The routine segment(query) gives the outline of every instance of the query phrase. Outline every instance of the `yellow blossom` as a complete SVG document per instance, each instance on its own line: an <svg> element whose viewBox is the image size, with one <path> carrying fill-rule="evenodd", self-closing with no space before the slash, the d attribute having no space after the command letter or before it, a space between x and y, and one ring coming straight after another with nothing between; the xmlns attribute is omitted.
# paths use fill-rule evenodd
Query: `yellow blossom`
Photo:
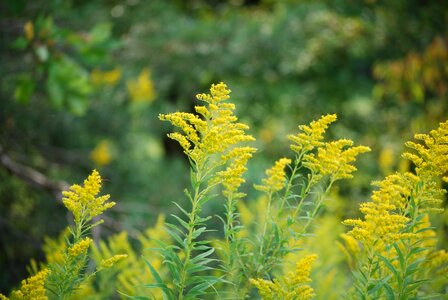
<svg viewBox="0 0 448 300"><path fill-rule="evenodd" d="M110 195L107 195L96 197L100 190L102 181L98 172L95 169L84 182L84 186L76 185L72 185L69 190L63 192L63 202L67 209L73 213L77 224L82 221L80 220L89 221L94 217L99 215L104 211L115 205L115 202L104 203L109 199Z"/></svg>
<svg viewBox="0 0 448 300"><path fill-rule="evenodd" d="M32 22L31 21L27 21L24 26L24 33L27 40L29 41L33 40L34 36L34 27Z"/></svg>
<svg viewBox="0 0 448 300"><path fill-rule="evenodd" d="M92 242L92 239L88 238L84 238L68 249L68 252L71 257L75 257L82 254L85 254Z"/></svg>
<svg viewBox="0 0 448 300"><path fill-rule="evenodd" d="M159 120L168 121L174 126L179 128L183 133L177 132L168 134L168 137L179 142L185 153L188 157L195 165L198 170L214 169L228 163L229 165L225 170L217 172L214 177L210 180L210 184L223 183L224 187L224 193L229 194L235 192L244 180L242 176L246 170L245 165L256 148L239 146L240 142L253 141L253 137L244 132L250 128L247 125L237 122L237 118L233 113L235 107L234 103L224 102L230 98L230 91L224 83L213 84L210 89L210 94L200 94L196 96L198 100L206 102L206 106L195 106L195 110L197 114L192 113L178 112L167 114L159 114Z"/></svg>
<svg viewBox="0 0 448 300"><path fill-rule="evenodd" d="M221 181L224 188L224 194L229 195L233 193L238 189L241 184L245 182L243 175L247 170L246 165L247 161L251 158L256 149L252 147L240 147L232 149L228 154L221 158L224 161L231 161L228 167L223 171L217 172L217 177Z"/></svg>
<svg viewBox="0 0 448 300"><path fill-rule="evenodd" d="M322 116L319 120L310 122L310 125L299 125L300 132L295 135L289 135L288 139L294 143L289 147L295 152L300 155L300 154L308 152L312 150L316 147L322 146L323 135L330 124L334 122L337 118L336 114L327 114L329 115Z"/></svg>
<svg viewBox="0 0 448 300"><path fill-rule="evenodd" d="M420 144L407 141L406 146L415 150L417 154L407 152L402 155L413 162L416 166L416 174L408 173L398 173L388 176L382 181L373 183L380 188L372 193L372 202L361 204L360 210L364 215L364 220L345 219L344 224L355 227L349 233L361 242L369 244L381 240L386 243L390 243L403 239L418 237L416 228L411 232L404 232L412 215L408 212L411 204L414 211L418 209L420 213L428 211L440 212L446 190L437 187L435 177L446 174L448 170L448 122L440 124L439 128L431 131L429 135L425 134L416 134L414 138L424 142Z"/></svg>
<svg viewBox="0 0 448 300"><path fill-rule="evenodd" d="M418 154L407 152L403 154L403 157L412 161L416 166L416 173L422 177L430 177L445 175L448 171L448 121L440 123L438 128L434 130L431 130L429 134L415 134L415 139L420 141L423 143L417 143L410 141L404 144L409 148L413 149Z"/></svg>
<svg viewBox="0 0 448 300"><path fill-rule="evenodd" d="M156 94L153 81L151 79L150 72L148 68L144 68L141 72L136 80L129 80L127 83L127 87L130 97L131 102L152 102L156 98Z"/></svg>
<svg viewBox="0 0 448 300"><path fill-rule="evenodd" d="M321 144L317 150L317 155L313 153L305 154L303 160L303 165L312 171L313 176L312 180L316 182L325 176L330 176L330 180L334 182L336 180L352 178L352 173L357 170L355 166L350 163L355 162L357 155L370 151L370 148L365 146L353 146L353 141L345 139L339 140Z"/></svg>
<svg viewBox="0 0 448 300"><path fill-rule="evenodd" d="M317 257L316 255L309 255L298 261L295 272L289 272L287 275L273 281L261 279L250 279L250 282L257 288L261 298L265 300L270 299L285 299L305 300L313 298L315 295L314 291L307 283L311 282L310 274L311 270L311 266Z"/></svg>
<svg viewBox="0 0 448 300"><path fill-rule="evenodd" d="M254 187L259 190L268 193L272 193L280 190L285 187L286 183L286 178L285 167L291 163L291 160L286 158L282 158L276 161L274 166L266 171L267 178L262 179L263 185L255 185Z"/></svg>
<svg viewBox="0 0 448 300"><path fill-rule="evenodd" d="M94 85L109 85L113 86L117 84L121 77L121 70L118 68L113 69L109 71L102 71L98 69L95 68L90 74L91 80Z"/></svg>
<svg viewBox="0 0 448 300"><path fill-rule="evenodd" d="M128 257L128 255L126 254L117 254L119 255L114 255L114 256L104 260L104 259L101 261L100 266L102 268L109 268L111 267L118 262Z"/></svg>
<svg viewBox="0 0 448 300"><path fill-rule="evenodd" d="M389 146L382 149L378 158L378 163L381 171L385 174L390 173L394 164L394 152L392 147Z"/></svg>
<svg viewBox="0 0 448 300"><path fill-rule="evenodd" d="M45 287L44 287L46 279L50 272L48 269L44 269L33 276L27 279L22 281L20 290L12 292L12 299L29 300L47 300L48 298L45 291Z"/></svg>
<svg viewBox="0 0 448 300"><path fill-rule="evenodd" d="M112 158L112 155L110 149L110 145L108 141L104 140L97 144L97 145L90 153L90 158L95 164L99 166L103 166L107 165L111 162Z"/></svg>

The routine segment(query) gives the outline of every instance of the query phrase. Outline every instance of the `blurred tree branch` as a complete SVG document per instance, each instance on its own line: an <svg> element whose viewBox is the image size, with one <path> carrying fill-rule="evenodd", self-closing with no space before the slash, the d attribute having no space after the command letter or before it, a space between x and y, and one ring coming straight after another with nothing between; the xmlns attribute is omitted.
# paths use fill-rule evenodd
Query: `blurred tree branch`
<svg viewBox="0 0 448 300"><path fill-rule="evenodd" d="M3 152L3 148L0 144L0 163L8 170L17 177L29 184L33 186L47 190L56 194L60 194L63 190L67 190L69 188L69 184L63 181L55 181L50 179L46 176L40 172L28 166L23 165L15 161L9 156Z"/></svg>

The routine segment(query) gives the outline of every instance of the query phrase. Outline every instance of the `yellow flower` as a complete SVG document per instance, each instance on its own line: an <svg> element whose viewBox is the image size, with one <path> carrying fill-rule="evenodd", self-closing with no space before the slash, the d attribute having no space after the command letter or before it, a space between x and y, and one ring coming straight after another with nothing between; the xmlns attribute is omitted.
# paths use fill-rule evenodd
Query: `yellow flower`
<svg viewBox="0 0 448 300"><path fill-rule="evenodd" d="M385 174L390 173L394 164L394 152L392 147L388 146L388 147L383 148L378 158L378 163L381 171Z"/></svg>
<svg viewBox="0 0 448 300"><path fill-rule="evenodd" d="M48 269L44 269L33 276L27 279L22 281L21 289L12 293L12 299L29 300L47 300L48 298L45 293L45 286L44 288L45 281L50 272Z"/></svg>
<svg viewBox="0 0 448 300"><path fill-rule="evenodd" d="M224 183L224 193L229 194L235 192L244 180L242 176L246 170L245 165L256 148L239 146L240 142L253 141L253 137L244 132L250 128L247 125L237 122L237 118L233 113L235 107L234 103L224 102L230 98L230 91L224 83L213 84L210 90L210 94L198 94L196 99L206 102L207 106L196 106L195 110L197 114L181 112L177 112L168 114L159 114L159 120L168 121L174 126L179 128L183 133L177 132L168 134L168 137L179 142L185 153L188 157L195 165L198 170L215 169L229 163L229 166L223 171L217 172L209 182L211 184Z"/></svg>
<svg viewBox="0 0 448 300"><path fill-rule="evenodd" d="M102 181L99 173L94 169L92 173L84 182L84 187L75 184L71 186L69 191L63 191L63 202L67 209L73 213L77 224L81 222L82 220L86 222L91 220L94 217L99 215L104 211L115 205L115 202L104 203L109 199L110 195L107 195L96 197L100 190Z"/></svg>
<svg viewBox="0 0 448 300"><path fill-rule="evenodd" d="M325 176L330 176L330 180L333 182L337 180L351 178L353 177L351 173L357 170L355 166L350 163L356 162L356 157L360 154L370 151L370 148L365 146L356 146L352 147L353 141L345 139L334 141L327 143L322 143L317 149L317 155L313 153L305 154L303 160L303 165L313 172L313 181L317 182L318 181Z"/></svg>
<svg viewBox="0 0 448 300"><path fill-rule="evenodd" d="M107 165L111 162L112 158L112 155L110 149L110 145L108 141L103 140L92 150L90 154L90 158L95 164L99 166L103 166Z"/></svg>
<svg viewBox="0 0 448 300"><path fill-rule="evenodd" d="M316 255L309 255L298 261L295 272L290 272L285 276L277 280L272 281L261 279L250 279L250 281L257 289L262 299L296 299L305 300L313 298L315 295L314 291L307 283L311 282L310 274L311 270L311 266L317 257Z"/></svg>
<svg viewBox="0 0 448 300"><path fill-rule="evenodd" d="M104 260L104 259L101 261L100 266L102 268L109 268L111 267L118 262L128 257L128 255L126 254L117 254L119 255L114 255L114 256Z"/></svg>
<svg viewBox="0 0 448 300"><path fill-rule="evenodd" d="M379 190L373 192L370 202L360 204L360 210L364 215L364 220L356 219L346 219L343 224L354 227L348 234L365 244L372 245L380 240L389 243L405 238L410 238L415 235L401 232L406 226L410 219L402 214L402 210L406 208L409 197L419 179L414 175L409 173L403 174L398 173L389 176L380 182L374 182L374 185L378 186Z"/></svg>
<svg viewBox="0 0 448 300"><path fill-rule="evenodd" d="M269 194L280 190L285 187L286 183L286 178L285 167L291 163L291 160L286 158L282 158L276 161L274 166L266 171L266 174L268 177L262 180L263 185L255 185L254 187L258 190L263 191Z"/></svg>
<svg viewBox="0 0 448 300"><path fill-rule="evenodd" d="M109 71L102 71L98 69L95 68L90 74L92 83L95 85L109 85L113 86L117 84L121 77L121 70L118 68L113 69Z"/></svg>
<svg viewBox="0 0 448 300"><path fill-rule="evenodd" d="M152 102L156 98L156 94L153 81L151 79L150 72L148 68L144 68L141 72L139 76L136 80L130 80L127 82L127 86L131 102Z"/></svg>
<svg viewBox="0 0 448 300"><path fill-rule="evenodd" d="M29 41L33 40L34 36L34 30L33 23L31 21L27 21L24 26L24 33L27 40Z"/></svg>
<svg viewBox="0 0 448 300"><path fill-rule="evenodd" d="M431 177L445 175L448 171L448 121L443 123L440 123L438 128L435 130L431 130L429 134L417 134L414 136L416 140L422 141L422 143L417 143L410 141L404 144L409 148L414 149L417 154L407 152L403 154L403 157L412 161L416 166L416 173L421 177Z"/></svg>
<svg viewBox="0 0 448 300"><path fill-rule="evenodd" d="M87 237L81 240L74 245L68 249L68 252L71 257L75 257L82 254L85 254L92 242L92 239L91 239Z"/></svg>
<svg viewBox="0 0 448 300"><path fill-rule="evenodd" d="M323 135L330 124L334 122L337 118L336 114L327 114L329 115L322 116L319 120L311 122L310 125L299 125L299 133L295 135L289 135L288 139L294 143L289 147L300 156L303 152L304 153L308 152L312 150L316 147L322 146Z"/></svg>
<svg viewBox="0 0 448 300"><path fill-rule="evenodd" d="M223 171L217 172L217 177L222 183L224 187L223 195L229 195L237 191L241 184L245 182L244 178L241 176L247 171L246 164L256 150L255 148L251 147L239 147L233 149L227 154L221 158L223 162L224 161L231 161L228 167Z"/></svg>

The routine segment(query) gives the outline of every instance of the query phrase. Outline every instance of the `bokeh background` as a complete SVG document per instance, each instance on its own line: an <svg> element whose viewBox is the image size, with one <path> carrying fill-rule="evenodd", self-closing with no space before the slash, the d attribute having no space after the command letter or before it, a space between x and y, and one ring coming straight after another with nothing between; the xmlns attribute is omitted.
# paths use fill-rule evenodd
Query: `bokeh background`
<svg viewBox="0 0 448 300"><path fill-rule="evenodd" d="M352 138L356 143L370 146L373 151L360 159L355 179L339 184L332 197L337 200L323 213L342 219L356 216L359 202L367 200L371 191L370 182L397 170L405 171L413 167L400 158L404 142L417 132L426 132L448 118L448 2L413 0L378 1L374 0L357 1L229 0L225 1L187 0L120 0L97 1L75 0L5 0L0 3L0 156L0 291L8 292L27 275L26 267L32 258L43 260L41 246L45 236L56 237L66 226L69 218L60 200L60 191L73 183L78 183L96 167L105 179L104 189L118 203L106 217L104 226L94 234L100 238L126 229L131 238L155 222L160 211L166 215L176 211L173 201L184 201L183 189L188 183L188 164L178 146L165 137L171 128L157 119L158 114L176 111L193 111L196 93L206 92L211 84L223 81L230 87L241 121L250 125L259 151L250 163L245 190L248 202L257 197L251 188L252 183L259 181L267 167L277 158L289 155L286 134L295 133L297 125L307 123L325 113L338 113L339 120L331 129L330 136ZM447 215L438 218L441 241L446 245ZM338 222L321 223L337 235L345 230ZM206 208L205 214L216 214L223 209L218 202ZM331 248L331 241L322 244Z"/></svg>

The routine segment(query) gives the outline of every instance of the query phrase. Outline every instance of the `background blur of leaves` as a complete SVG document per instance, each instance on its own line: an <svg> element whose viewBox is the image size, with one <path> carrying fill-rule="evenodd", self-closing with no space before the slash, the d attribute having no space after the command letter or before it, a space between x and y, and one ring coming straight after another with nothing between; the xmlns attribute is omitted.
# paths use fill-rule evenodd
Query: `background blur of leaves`
<svg viewBox="0 0 448 300"><path fill-rule="evenodd" d="M343 136L372 147L373 152L361 160L354 180L340 186L341 203L337 214L355 215L358 202L366 199L371 181L397 169L405 170L410 167L399 159L403 141L410 139L413 132L426 132L448 117L448 3L444 1L286 1L249 1L239 0L217 1L145 1L139 0L109 1L43 1L5 0L0 5L1 73L0 106L0 150L2 166L0 172L0 290L5 291L25 276L25 266L39 251L44 235L55 236L63 229L65 222L57 188L32 184L6 165L5 159L30 170L39 172L51 181L78 182L95 167L106 177L106 189L118 203L101 234L127 230L142 230L154 222L159 211L169 215L174 200L183 199L182 190L189 174L179 147L164 137L169 128L157 121L158 113L192 109L195 93L203 92L213 83L225 81L231 89L242 120L250 124L260 150L250 165L249 181L258 180L265 167L289 150L285 135L295 131L296 127L326 113L338 113L339 121L333 130L333 135ZM213 214L222 209L219 204L212 204L205 213Z"/></svg>

